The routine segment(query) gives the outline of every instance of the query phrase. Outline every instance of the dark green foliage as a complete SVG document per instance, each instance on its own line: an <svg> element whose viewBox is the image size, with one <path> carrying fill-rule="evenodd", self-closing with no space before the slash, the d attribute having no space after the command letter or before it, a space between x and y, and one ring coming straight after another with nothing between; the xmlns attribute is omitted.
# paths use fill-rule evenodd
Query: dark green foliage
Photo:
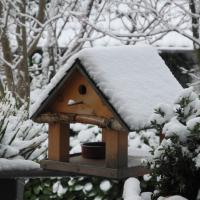
<svg viewBox="0 0 200 200"><path fill-rule="evenodd" d="M193 157L191 157L184 153L182 149L183 145L177 142L176 137L171 145L159 150L162 152L159 157L155 158L153 167L151 171L152 178L153 176L155 188L160 192L157 194L155 194L153 199L157 199L158 196L164 196L175 195L179 194L191 200L196 199L198 189L200 186L200 170L197 170L193 161ZM187 143L188 149L191 146ZM196 144L200 145L199 140ZM193 142L195 142L191 137ZM196 147L198 146L192 144Z"/></svg>
<svg viewBox="0 0 200 200"><path fill-rule="evenodd" d="M48 178L42 179L30 179L26 185L25 186L24 200L46 200L50 199L55 200L79 200L77 199L84 200L93 200L96 198L94 197L99 197L103 200L121 200L123 185L123 184L113 180L109 180L112 186L111 187L108 191L103 191L100 189L100 185L102 181L104 181L105 180L101 178L97 178L91 177L93 178L85 177L77 177L75 178L68 177L64 178L58 178L46 179ZM59 192L53 192L53 184L55 187L55 184L60 184L63 189L63 193L59 194ZM91 189L86 189L86 184L92 184L92 185Z"/></svg>
<svg viewBox="0 0 200 200"><path fill-rule="evenodd" d="M175 132L173 132L166 137L166 138L157 149L157 150L153 152L153 158L148 164L151 171L151 177L150 182L154 185L156 192L153 194L152 199L155 200L160 196L164 196L179 195L183 196L191 200L196 200L198 190L200 187L200 169L196 164L195 160L200 152L200 121L198 111L199 100L198 96L189 88L183 95L179 97L174 106L174 113L172 122L175 117L178 122L182 124L188 132L186 139L179 138L179 134L175 134L177 130L171 129ZM165 125L168 121L161 125L156 122L158 121L152 121L152 124L159 132L161 128L165 131ZM162 110L156 110L156 114L158 114L163 118ZM174 127L174 122L169 125Z"/></svg>
<svg viewBox="0 0 200 200"><path fill-rule="evenodd" d="M189 74L190 72L194 67L196 63L196 60L194 56L192 51L190 52L175 52L171 51L173 52L164 52L160 53L161 56L164 60L166 64L169 68L170 70L176 78L184 88L188 87L188 82L189 84L191 82L191 78ZM180 70L184 68L186 70ZM186 71L188 72L183 72Z"/></svg>

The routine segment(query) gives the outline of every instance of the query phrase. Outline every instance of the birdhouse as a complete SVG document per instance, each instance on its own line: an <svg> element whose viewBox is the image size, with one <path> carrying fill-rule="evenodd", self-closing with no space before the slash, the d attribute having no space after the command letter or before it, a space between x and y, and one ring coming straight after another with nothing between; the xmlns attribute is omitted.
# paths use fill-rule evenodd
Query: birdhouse
<svg viewBox="0 0 200 200"><path fill-rule="evenodd" d="M123 46L124 47L98 48L84 49L71 58L60 70L56 75L38 100L31 109L31 118L36 122L49 124L48 149L48 160L41 161L41 167L47 169L64 171L81 174L107 177L119 179L131 176L142 176L147 170L141 165L139 157L128 155L128 133L149 127L149 123L148 119L156 105L163 102L171 103L174 97L182 88L171 73L154 48L147 46L143 47ZM93 150L87 155L87 148L85 149L86 155L77 154L73 155L69 155L69 137L70 135L69 124L76 122L96 125L102 128L102 141L105 146L105 156L93 157Z"/></svg>

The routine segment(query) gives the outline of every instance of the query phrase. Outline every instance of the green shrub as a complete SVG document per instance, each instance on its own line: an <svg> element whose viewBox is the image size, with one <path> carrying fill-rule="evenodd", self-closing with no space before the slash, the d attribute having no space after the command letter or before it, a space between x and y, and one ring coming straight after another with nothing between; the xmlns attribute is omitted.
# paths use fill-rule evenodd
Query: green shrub
<svg viewBox="0 0 200 200"><path fill-rule="evenodd" d="M151 170L151 181L154 185L156 191L153 196L153 199L156 199L160 196L181 195L191 200L196 200L198 190L200 187L200 116L200 102L199 98L197 94L193 92L192 88L188 88L183 91L174 104L173 107L166 109L166 107L160 107L160 111L156 113L152 119L153 124L155 128L165 134L165 138L157 149L153 153L153 157L149 162L149 166ZM157 120L160 114L160 118L165 118L165 120ZM167 113L171 113L170 117L166 117Z"/></svg>
<svg viewBox="0 0 200 200"><path fill-rule="evenodd" d="M76 199L85 200L121 200L122 192L122 184L117 181L106 180L101 178L79 177L68 177L64 178L38 179L33 179L29 180L25 187L24 200L46 200L50 199L55 200L78 200Z"/></svg>

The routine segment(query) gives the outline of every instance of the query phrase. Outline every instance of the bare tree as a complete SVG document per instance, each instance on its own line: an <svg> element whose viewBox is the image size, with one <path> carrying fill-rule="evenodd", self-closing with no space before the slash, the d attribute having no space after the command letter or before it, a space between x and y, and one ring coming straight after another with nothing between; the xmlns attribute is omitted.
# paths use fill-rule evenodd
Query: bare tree
<svg viewBox="0 0 200 200"><path fill-rule="evenodd" d="M127 45L142 42L153 44L170 32L174 31L190 39L193 43L195 48L198 49L200 45L199 34L199 24L200 10L198 0L179 0L175 1L171 0L133 0L78 0L52 1L54 0L47 1L43 0L39 1L33 0L0 0L0 61L2 70L4 73L4 82L9 90L18 98L23 102L29 103L30 93L30 78L29 59L38 48L42 48L43 54L41 69L42 73L41 80L41 85L47 84L55 73L71 56L82 48L94 46L99 44L104 46L109 45L123 44Z"/></svg>
<svg viewBox="0 0 200 200"><path fill-rule="evenodd" d="M42 30L42 23L44 19L45 5L45 1L39 1L38 8L38 15L34 18L29 12L28 7L31 4L25 0L15 1L8 1L0 0L0 16L1 20L0 35L0 46L2 50L0 57L1 63L3 63L3 70L5 75L4 79L7 87L13 94L13 95L19 99L21 103L29 103L30 91L30 85L28 67L28 59L29 57L36 47L40 37ZM28 37L31 32L32 37ZM30 29L30 24L32 26Z"/></svg>

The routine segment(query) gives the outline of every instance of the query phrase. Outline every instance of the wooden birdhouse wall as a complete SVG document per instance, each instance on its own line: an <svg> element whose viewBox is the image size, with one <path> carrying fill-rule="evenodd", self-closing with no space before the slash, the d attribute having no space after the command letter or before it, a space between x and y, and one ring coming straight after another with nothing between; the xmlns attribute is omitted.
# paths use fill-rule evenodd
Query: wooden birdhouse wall
<svg viewBox="0 0 200 200"><path fill-rule="evenodd" d="M86 78L86 77L83 76L79 70L75 69L60 91L58 93L51 104L48 106L48 110L47 111L54 113L54 112L71 113L82 114L87 115L91 115L105 117L109 118L114 117L112 113L97 94L94 89ZM81 95L80 90L81 87L85 87L86 91L86 93ZM74 101L78 103L74 105L68 105L69 100L73 100Z"/></svg>

